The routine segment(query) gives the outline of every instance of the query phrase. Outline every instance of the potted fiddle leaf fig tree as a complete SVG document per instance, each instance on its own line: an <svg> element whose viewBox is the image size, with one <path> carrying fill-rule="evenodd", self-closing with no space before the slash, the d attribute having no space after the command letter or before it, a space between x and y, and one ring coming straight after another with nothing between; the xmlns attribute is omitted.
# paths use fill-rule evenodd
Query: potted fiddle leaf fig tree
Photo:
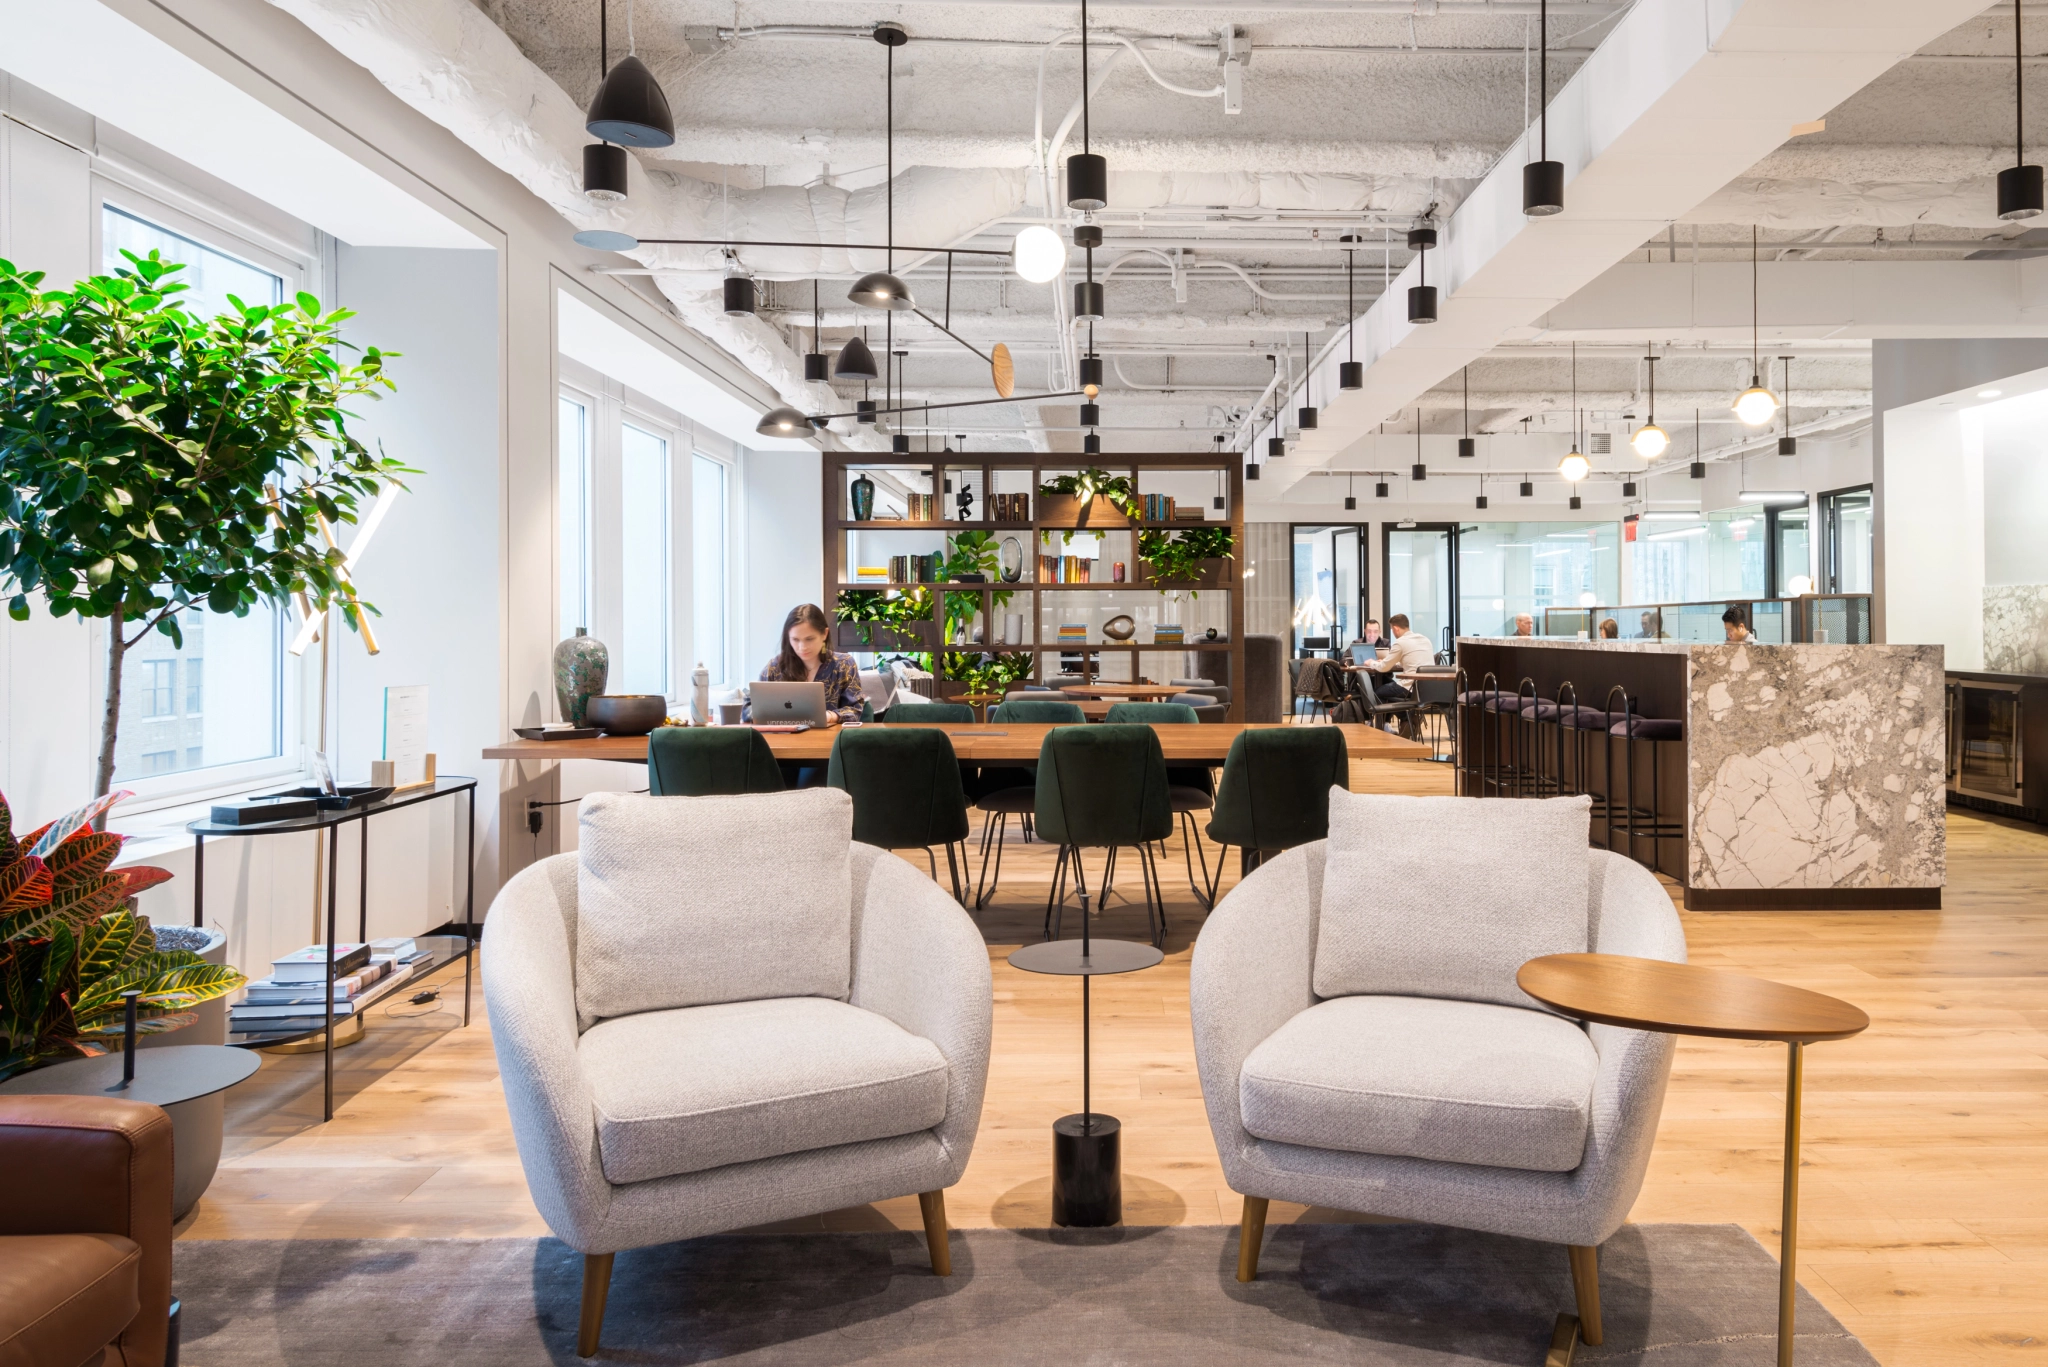
<svg viewBox="0 0 2048 1367"><path fill-rule="evenodd" d="M411 472L350 434L346 404L390 389L384 354L369 346L354 360L340 332L348 310L325 311L309 293L278 305L247 305L230 298L235 311L205 319L181 307L180 265L151 252L111 274L95 275L67 289L42 290L42 276L0 259L0 586L12 617L25 621L38 594L52 615L108 622L105 697L94 794L107 795L114 775L124 655L153 630L182 645L181 614L196 608L244 616L257 605L304 595L316 613L337 602L352 630L373 607L355 596L333 536L337 524L353 522L380 485Z"/></svg>

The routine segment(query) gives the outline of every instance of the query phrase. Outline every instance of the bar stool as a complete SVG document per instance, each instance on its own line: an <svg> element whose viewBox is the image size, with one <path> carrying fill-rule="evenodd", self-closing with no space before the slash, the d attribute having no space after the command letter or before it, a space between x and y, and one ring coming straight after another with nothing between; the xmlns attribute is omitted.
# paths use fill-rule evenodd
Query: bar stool
<svg viewBox="0 0 2048 1367"><path fill-rule="evenodd" d="M1661 801L1662 754L1667 746L1684 741L1683 721L1642 717L1620 686L1610 693L1620 692L1624 704L1621 717L1609 727L1609 737L1621 737L1627 774L1623 802L1622 834L1627 842L1627 856L1656 870L1663 840L1684 839L1684 821L1663 811ZM1615 851L1615 785L1612 773L1613 742L1610 738L1606 775L1607 789L1607 848ZM1637 776L1640 766L1640 747L1648 748L1649 794L1647 806L1637 800ZM1645 862L1637 852L1640 839L1650 843L1650 859Z"/></svg>
<svg viewBox="0 0 2048 1367"><path fill-rule="evenodd" d="M1502 795L1503 713L1512 713L1516 706L1512 696L1502 693L1497 675L1490 671L1485 674L1478 689L1469 688L1469 678L1461 666L1457 674L1456 702L1460 715L1454 735L1458 795L1488 796ZM1466 753L1468 742L1470 750L1469 763Z"/></svg>

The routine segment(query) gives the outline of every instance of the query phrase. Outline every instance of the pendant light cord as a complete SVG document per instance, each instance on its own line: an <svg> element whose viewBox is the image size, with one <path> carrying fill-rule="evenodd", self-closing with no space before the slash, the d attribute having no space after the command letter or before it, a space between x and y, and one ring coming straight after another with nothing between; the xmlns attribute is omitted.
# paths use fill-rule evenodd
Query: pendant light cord
<svg viewBox="0 0 2048 1367"><path fill-rule="evenodd" d="M608 0L600 0L600 73L601 79L608 74Z"/></svg>
<svg viewBox="0 0 2048 1367"><path fill-rule="evenodd" d="M1752 281L1753 385L1760 372L1758 256L1758 227L1753 223L1752 230Z"/></svg>
<svg viewBox="0 0 2048 1367"><path fill-rule="evenodd" d="M1083 88L1082 111L1083 135L1083 151L1086 155L1090 151L1089 84L1088 0L1081 0L1081 49Z"/></svg>
<svg viewBox="0 0 2048 1367"><path fill-rule="evenodd" d="M2015 99L2016 121L2016 165L2024 165L2024 124L2023 113L2024 81L2021 22L2022 10L2021 0L2014 0L2015 46Z"/></svg>
<svg viewBox="0 0 2048 1367"><path fill-rule="evenodd" d="M886 270L893 275L893 68L894 46L887 46L885 135L886 187Z"/></svg>
<svg viewBox="0 0 2048 1367"><path fill-rule="evenodd" d="M1463 430L1462 434L1465 438L1470 438L1469 417L1469 363L1462 370L1463 388L1462 413Z"/></svg>
<svg viewBox="0 0 2048 1367"><path fill-rule="evenodd" d="M1355 250L1347 247L1347 361L1355 362Z"/></svg>
<svg viewBox="0 0 2048 1367"><path fill-rule="evenodd" d="M1539 160L1548 162L1547 143L1547 0L1539 0L1539 126L1540 148Z"/></svg>

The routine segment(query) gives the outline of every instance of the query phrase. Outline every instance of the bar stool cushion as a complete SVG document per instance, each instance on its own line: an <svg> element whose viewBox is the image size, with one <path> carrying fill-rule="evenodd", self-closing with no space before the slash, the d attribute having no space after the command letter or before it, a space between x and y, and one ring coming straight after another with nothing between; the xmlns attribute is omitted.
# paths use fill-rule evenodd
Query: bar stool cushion
<svg viewBox="0 0 2048 1367"><path fill-rule="evenodd" d="M626 1184L844 1144L855 1144L931 1129L945 1118L949 1078L946 1059L936 1045L876 1013L820 997L793 997L641 1013L600 1023L579 1038L577 1049L595 1120L600 1161L607 1182Z"/></svg>
<svg viewBox="0 0 2048 1367"><path fill-rule="evenodd" d="M578 927L574 945L574 989L579 1015L590 1020L729 1001L802 996L845 999L850 982L853 800L846 792L827 787L780 794L677 798L599 791L581 803L577 868ZM777 860L771 878L759 864L734 855L772 838Z"/></svg>
<svg viewBox="0 0 2048 1367"><path fill-rule="evenodd" d="M1583 1027L1547 1012L1497 1005L1406 996L1350 996L1322 1002L1295 1015L1250 1052L1241 1071L1239 1087L1244 1129L1259 1139L1311 1148L1540 1172L1570 1172L1582 1163L1600 1058Z"/></svg>
<svg viewBox="0 0 2048 1367"><path fill-rule="evenodd" d="M1520 701L1514 694L1506 692L1496 693L1492 690L1478 689L1459 693L1457 699L1460 705L1485 707L1490 710L1509 711L1519 710Z"/></svg>
<svg viewBox="0 0 2048 1367"><path fill-rule="evenodd" d="M1514 979L1524 962L1549 954L1587 951L1590 799L1586 796L1511 801L1330 792L1328 868L1313 960L1313 990L1318 997L1407 994L1422 984L1436 997L1536 1008ZM1386 888L1428 888L1425 904L1387 894Z"/></svg>
<svg viewBox="0 0 2048 1367"><path fill-rule="evenodd" d="M1560 725L1573 729L1592 731L1605 731L1621 719L1624 714L1611 713L1601 709L1581 705L1576 708L1568 707L1562 710L1557 719Z"/></svg>
<svg viewBox="0 0 2048 1367"><path fill-rule="evenodd" d="M1671 719L1638 718L1616 721L1610 728L1610 734L1646 741L1681 741L1684 737L1683 721Z"/></svg>

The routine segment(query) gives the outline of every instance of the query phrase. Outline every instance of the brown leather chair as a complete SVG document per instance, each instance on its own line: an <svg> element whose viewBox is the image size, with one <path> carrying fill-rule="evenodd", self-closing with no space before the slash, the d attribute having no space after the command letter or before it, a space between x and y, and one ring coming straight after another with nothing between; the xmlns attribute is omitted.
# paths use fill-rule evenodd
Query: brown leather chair
<svg viewBox="0 0 2048 1367"><path fill-rule="evenodd" d="M5 1174L6 1196L0 1200L0 1367L81 1367L102 1362L130 1367L162 1367L166 1360L171 1296L173 1142L171 1121L156 1105L94 1097L33 1095L0 1097L0 1174Z"/></svg>

